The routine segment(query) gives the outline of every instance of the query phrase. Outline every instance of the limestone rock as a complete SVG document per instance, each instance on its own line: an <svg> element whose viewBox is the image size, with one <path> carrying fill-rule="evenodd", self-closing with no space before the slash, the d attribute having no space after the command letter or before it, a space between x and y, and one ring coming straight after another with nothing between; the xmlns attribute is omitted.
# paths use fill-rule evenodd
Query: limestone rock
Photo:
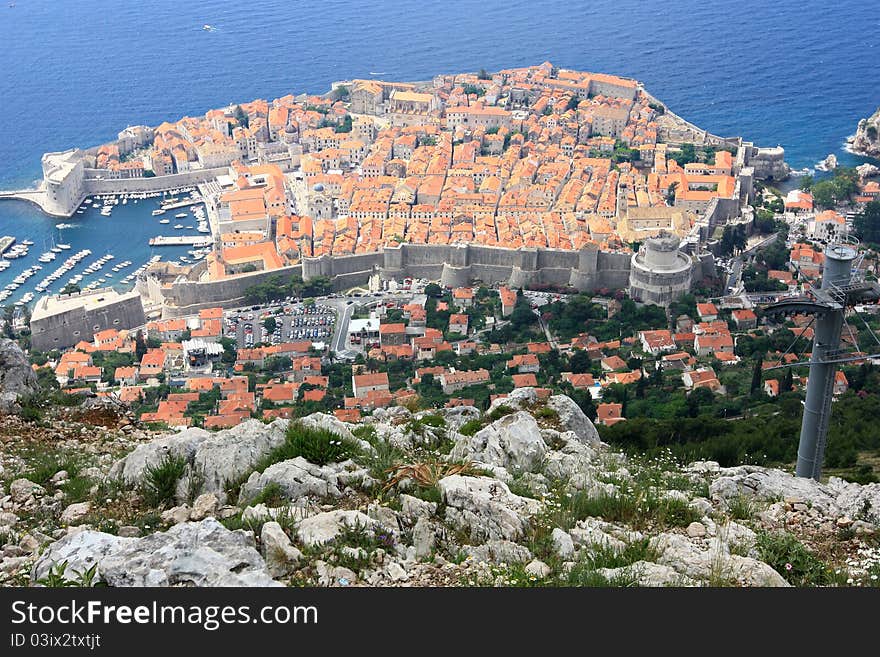
<svg viewBox="0 0 880 657"><path fill-rule="evenodd" d="M558 556L564 559L574 555L574 545L572 537L566 532L559 527L553 529L551 535L551 539L555 550Z"/></svg>
<svg viewBox="0 0 880 657"><path fill-rule="evenodd" d="M451 524L469 532L472 540L483 541L493 539L501 539L514 540L522 534L529 518L540 510L540 504L535 500L518 496L512 493L505 483L486 477L472 477L457 475L452 475L439 480L439 486L446 506L446 518Z"/></svg>
<svg viewBox="0 0 880 657"><path fill-rule="evenodd" d="M39 389L34 371L31 367L27 357L15 341L5 338L0 338L0 413L15 412L21 409L18 403L20 398L36 393Z"/></svg>
<svg viewBox="0 0 880 657"><path fill-rule="evenodd" d="M797 498L804 501L808 501L826 515L838 515L834 496L825 485L819 483L812 479L797 477L779 470L754 466L739 466L720 470L720 476L710 484L710 493L713 498L729 501L740 496L761 500L771 501L787 498Z"/></svg>
<svg viewBox="0 0 880 657"><path fill-rule="evenodd" d="M261 531L261 539L263 555L268 573L274 578L286 576L302 558L302 552L293 546L280 524L274 521L270 521L263 524Z"/></svg>
<svg viewBox="0 0 880 657"><path fill-rule="evenodd" d="M195 498L190 516L190 520L198 521L210 516L214 516L219 507L219 501L214 493L205 493Z"/></svg>
<svg viewBox="0 0 880 657"><path fill-rule="evenodd" d="M880 107L872 116L859 121L857 131L853 138L851 145L852 150L859 154L874 157L880 157Z"/></svg>
<svg viewBox="0 0 880 657"><path fill-rule="evenodd" d="M199 523L189 522L177 525L166 532L158 532L142 538L125 538L94 531L82 531L68 536L50 545L34 565L31 577L33 581L45 576L54 563L69 561L69 572L87 569L97 562L99 578L111 586L281 586L268 575L264 561L254 547L252 535L241 530L230 531L215 520L209 518Z"/></svg>
<svg viewBox="0 0 880 657"><path fill-rule="evenodd" d="M687 530L686 530L689 537L696 538L702 538L706 536L707 532L706 527L702 523L698 522L693 522L688 525Z"/></svg>
<svg viewBox="0 0 880 657"><path fill-rule="evenodd" d="M427 501L405 494L400 494L399 499L401 506L401 514L405 520L412 522L421 517L428 517L432 516L436 513L437 507L436 503Z"/></svg>
<svg viewBox="0 0 880 657"><path fill-rule="evenodd" d="M107 479L114 480L120 479L130 487L141 483L147 470L159 466L167 457L182 458L189 462L194 458L197 447L212 435L201 428L193 427L177 433L167 435L137 446L134 450L112 465Z"/></svg>
<svg viewBox="0 0 880 657"><path fill-rule="evenodd" d="M880 484L874 483L863 485L845 481L836 477L830 477L827 486L830 493L835 496L835 504L840 511L851 518L856 518L876 524L880 524Z"/></svg>
<svg viewBox="0 0 880 657"><path fill-rule="evenodd" d="M526 563L530 561L533 557L532 553L525 547L511 541L503 540L491 540L480 546L465 546L463 549L468 556L478 561L496 564L507 564Z"/></svg>
<svg viewBox="0 0 880 657"><path fill-rule="evenodd" d="M539 560L535 559L525 566L525 571L527 574L532 575L540 579L544 579L550 575L552 571L548 565Z"/></svg>
<svg viewBox="0 0 880 657"><path fill-rule="evenodd" d="M177 525L189 521L191 510L188 505L179 505L163 511L160 515L161 520L165 523L169 523Z"/></svg>
<svg viewBox="0 0 880 657"><path fill-rule="evenodd" d="M211 434L198 444L192 458L192 475L202 484L198 488L200 493L213 492L221 502L226 502L225 491L227 482L236 480L255 467L258 461L284 442L288 424L288 420L278 419L267 425L255 419L249 419L231 428Z"/></svg>
<svg viewBox="0 0 880 657"><path fill-rule="evenodd" d="M240 490L239 499L242 504L256 498L268 484L276 484L286 498L293 500L306 496L329 497L337 497L342 495L337 486L337 474L331 467L314 465L302 457L298 457L268 466L263 473L253 472Z"/></svg>
<svg viewBox="0 0 880 657"><path fill-rule="evenodd" d="M413 528L413 545L415 549L416 558L427 558L433 553L436 543L436 536L437 532L433 522L426 516L419 516Z"/></svg>
<svg viewBox="0 0 880 657"><path fill-rule="evenodd" d="M60 522L64 525L69 525L74 524L83 519L91 511L91 504L87 501L85 502L71 504L65 508L60 517Z"/></svg>
<svg viewBox="0 0 880 657"><path fill-rule="evenodd" d="M623 580L625 581L634 580L637 586L646 587L691 586L697 585L694 580L680 573L668 566L646 561L638 561L628 566L616 568L600 568L597 572L611 582Z"/></svg>
<svg viewBox="0 0 880 657"><path fill-rule="evenodd" d="M533 471L539 467L547 450L547 446L541 438L539 425L530 414L521 411L501 417L472 436L461 436L452 452L452 458L471 460L501 466L509 470L522 471Z"/></svg>
<svg viewBox="0 0 880 657"><path fill-rule="evenodd" d="M367 515L358 511L348 510L335 510L314 515L303 519L297 526L297 533L300 541L307 546L313 546L323 544L333 540L346 528L362 527L368 531L378 528L378 523Z"/></svg>
<svg viewBox="0 0 880 657"><path fill-rule="evenodd" d="M15 480L10 484L9 491L12 501L21 504L27 502L30 498L45 494L45 489L41 486L27 479L21 478Z"/></svg>
<svg viewBox="0 0 880 657"><path fill-rule="evenodd" d="M547 406L558 414L558 420L563 430L573 432L579 441L596 448L602 444L597 430L594 425L584 413L582 409L570 398L564 395L553 395L548 399Z"/></svg>

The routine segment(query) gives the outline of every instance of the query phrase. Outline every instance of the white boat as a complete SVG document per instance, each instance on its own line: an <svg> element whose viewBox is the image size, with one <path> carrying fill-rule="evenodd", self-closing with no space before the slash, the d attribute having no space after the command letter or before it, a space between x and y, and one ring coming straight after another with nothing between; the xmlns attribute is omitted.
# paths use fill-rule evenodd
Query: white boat
<svg viewBox="0 0 880 657"><path fill-rule="evenodd" d="M189 215L185 212L183 212L175 215L176 218L187 218L188 216Z"/></svg>
<svg viewBox="0 0 880 657"><path fill-rule="evenodd" d="M35 243L34 242L28 239L24 239L26 240L22 240L21 244L25 246L31 246Z"/></svg>
<svg viewBox="0 0 880 657"><path fill-rule="evenodd" d="M53 252L57 254L57 253L61 253L62 249L58 246L57 245L49 249Z"/></svg>
<svg viewBox="0 0 880 657"><path fill-rule="evenodd" d="M60 243L56 245L57 247L58 248L64 250L68 250L72 247L68 244L60 244Z"/></svg>
<svg viewBox="0 0 880 657"><path fill-rule="evenodd" d="M165 210L163 209L155 209L157 210L153 210L152 213L153 216L157 216L165 213Z"/></svg>
<svg viewBox="0 0 880 657"><path fill-rule="evenodd" d="M10 267L12 263L6 260L0 260L0 271L4 271Z"/></svg>
<svg viewBox="0 0 880 657"><path fill-rule="evenodd" d="M172 227L175 229L182 229L185 227L181 224L177 224Z"/></svg>
<svg viewBox="0 0 880 657"><path fill-rule="evenodd" d="M170 223L170 220L168 219L163 219L158 222L161 224L166 224Z"/></svg>

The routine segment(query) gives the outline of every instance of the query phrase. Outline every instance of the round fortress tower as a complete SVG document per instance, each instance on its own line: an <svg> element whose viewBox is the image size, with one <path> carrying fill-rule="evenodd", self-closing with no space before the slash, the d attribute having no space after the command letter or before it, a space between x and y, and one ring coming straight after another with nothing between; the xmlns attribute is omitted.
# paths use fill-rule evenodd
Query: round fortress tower
<svg viewBox="0 0 880 657"><path fill-rule="evenodd" d="M680 239L674 235L662 232L658 237L648 238L643 246L631 258L629 293L633 300L665 306L689 292L692 280L693 262L689 256L679 251Z"/></svg>

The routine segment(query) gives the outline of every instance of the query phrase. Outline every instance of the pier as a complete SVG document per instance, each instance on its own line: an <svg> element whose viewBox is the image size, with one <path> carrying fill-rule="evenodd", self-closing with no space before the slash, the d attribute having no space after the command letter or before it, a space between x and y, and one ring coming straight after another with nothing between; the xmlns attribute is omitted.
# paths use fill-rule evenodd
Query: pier
<svg viewBox="0 0 880 657"><path fill-rule="evenodd" d="M15 238L10 236L4 236L0 238L0 257L4 253L10 248L15 241Z"/></svg>
<svg viewBox="0 0 880 657"><path fill-rule="evenodd" d="M161 208L167 211L190 206L204 203L204 201L201 197L196 199L188 199L171 204L162 204Z"/></svg>
<svg viewBox="0 0 880 657"><path fill-rule="evenodd" d="M183 235L179 236L159 236L149 239L149 246L172 246L189 245L202 247L209 246L213 243L213 238L209 236L195 235Z"/></svg>
<svg viewBox="0 0 880 657"><path fill-rule="evenodd" d="M0 191L0 200L26 201L35 204L45 213L51 216L70 216L68 215L63 215L50 211L47 206L46 192L41 189L24 189L20 190Z"/></svg>

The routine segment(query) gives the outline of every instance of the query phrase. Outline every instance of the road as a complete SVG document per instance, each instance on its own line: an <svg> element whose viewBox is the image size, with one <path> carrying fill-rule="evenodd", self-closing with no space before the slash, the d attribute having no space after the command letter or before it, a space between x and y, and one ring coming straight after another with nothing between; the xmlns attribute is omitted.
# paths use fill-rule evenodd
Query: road
<svg viewBox="0 0 880 657"><path fill-rule="evenodd" d="M391 292L365 295L360 297L339 297L324 299L321 303L330 307L336 311L338 319L334 327L334 332L330 343L332 351L338 354L348 349L346 344L348 333L348 326L356 308L362 308L384 302L410 300L415 295L411 292Z"/></svg>

